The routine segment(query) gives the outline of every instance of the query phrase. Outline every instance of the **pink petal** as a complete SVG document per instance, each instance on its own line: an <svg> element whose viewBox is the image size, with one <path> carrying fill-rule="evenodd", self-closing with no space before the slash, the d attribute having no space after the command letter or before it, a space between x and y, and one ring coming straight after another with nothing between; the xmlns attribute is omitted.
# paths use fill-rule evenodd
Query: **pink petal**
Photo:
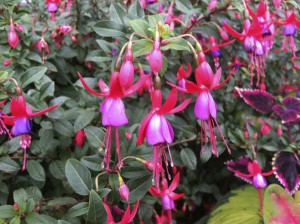
<svg viewBox="0 0 300 224"><path fill-rule="evenodd" d="M162 131L162 123L161 116L155 113L149 122L148 125L146 132L146 137L148 144L154 145L160 143L164 143L165 141Z"/></svg>
<svg viewBox="0 0 300 224"><path fill-rule="evenodd" d="M174 134L173 129L169 122L168 122L164 116L161 116L162 131L165 141L170 144L170 142L171 144L174 138Z"/></svg>
<svg viewBox="0 0 300 224"><path fill-rule="evenodd" d="M208 98L209 109L210 115L214 118L216 118L217 109L216 104L213 98L210 93L211 92L207 92Z"/></svg>
<svg viewBox="0 0 300 224"><path fill-rule="evenodd" d="M198 96L196 100L196 103L194 109L194 113L197 118L198 119L203 120L207 120L209 119L210 111L209 112L208 94L207 96L208 91L202 91Z"/></svg>
<svg viewBox="0 0 300 224"><path fill-rule="evenodd" d="M128 119L125 113L125 107L123 101L119 98L106 98L102 104L100 108L100 110L102 113L102 124L105 126L121 126L128 123Z"/></svg>

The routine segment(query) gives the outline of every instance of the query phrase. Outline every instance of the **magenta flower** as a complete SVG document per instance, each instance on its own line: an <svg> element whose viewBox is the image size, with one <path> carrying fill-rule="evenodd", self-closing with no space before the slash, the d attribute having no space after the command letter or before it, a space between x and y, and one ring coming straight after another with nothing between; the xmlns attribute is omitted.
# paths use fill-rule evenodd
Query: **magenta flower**
<svg viewBox="0 0 300 224"><path fill-rule="evenodd" d="M169 144L173 141L174 133L171 125L166 119L164 115L176 113L184 109L189 103L191 99L186 100L176 107L175 107L177 99L177 92L176 88L173 88L165 102L162 106L162 93L160 89L153 90L152 95L152 108L146 116L141 124L138 136L137 143L140 146L146 137L148 144L154 145L154 158L153 163L158 165L154 165L153 180L159 187L159 180L161 169L158 168L162 166L163 162L168 165L164 144L168 144L167 145L170 154ZM173 166L172 158L171 160L171 166Z"/></svg>
<svg viewBox="0 0 300 224"><path fill-rule="evenodd" d="M215 9L217 6L217 2L218 4L217 0L211 0L208 5L208 9L211 11Z"/></svg>
<svg viewBox="0 0 300 224"><path fill-rule="evenodd" d="M177 78L176 76L178 86L184 89L186 89L186 84L185 86L186 78L190 76L191 70L191 66L189 62L188 64L187 71L185 71L183 65L180 66L177 72ZM182 92L180 92L180 102L183 102L185 98L184 93Z"/></svg>
<svg viewBox="0 0 300 224"><path fill-rule="evenodd" d="M230 161L226 163L227 167L230 171L234 172L235 176L236 176L251 184L256 188L258 189L263 188L267 186L267 183L265 177L271 175L275 172L273 170L265 173L263 173L259 164L257 160L252 160L248 157L244 157L236 161Z"/></svg>
<svg viewBox="0 0 300 224"><path fill-rule="evenodd" d="M13 48L16 48L18 46L19 42L19 37L17 33L16 34L14 24L11 18L10 23L10 29L8 35L8 41L9 45Z"/></svg>
<svg viewBox="0 0 300 224"><path fill-rule="evenodd" d="M119 72L114 71L110 79L110 87L107 86L101 78L98 83L101 93L95 91L89 87L82 77L78 71L78 75L85 89L90 93L96 96L101 97L106 97L100 107L100 111L102 114L102 125L107 126L106 133L103 143L105 144L105 153L103 161L103 166L106 165L106 169L109 170L110 160L111 147L112 143L112 132L114 127L115 134L115 138L117 150L119 164L120 168L122 165L121 160L121 153L120 144L119 140L118 127L124 125L128 123L128 119L125 112L125 107L123 102L121 98L134 94L143 84L148 76L141 77L139 81L135 84L126 90L121 87Z"/></svg>
<svg viewBox="0 0 300 224"><path fill-rule="evenodd" d="M11 63L11 59L5 59L3 63L3 66L9 66Z"/></svg>
<svg viewBox="0 0 300 224"><path fill-rule="evenodd" d="M21 148L24 150L24 160L22 170L26 170L26 149L30 146L31 142L31 138L30 133L32 129L32 122L29 118L34 117L40 116L56 108L58 105L56 104L48 108L38 112L33 113L31 107L26 105L26 101L24 96L20 95L16 98L12 98L10 106L10 111L11 109L12 116L1 115L2 118L13 121L13 125L11 131L12 135L17 136L21 135L22 137L20 143Z"/></svg>
<svg viewBox="0 0 300 224"><path fill-rule="evenodd" d="M178 185L180 177L178 172L174 178L170 185L171 186L168 186L168 182L166 178L163 179L161 183L161 189L158 189L152 186L149 190L149 191L153 196L160 197L162 201L163 215L163 216L167 217L167 223L172 223L172 210L175 209L175 205L174 200L178 200L184 196L184 192L179 194L174 192Z"/></svg>

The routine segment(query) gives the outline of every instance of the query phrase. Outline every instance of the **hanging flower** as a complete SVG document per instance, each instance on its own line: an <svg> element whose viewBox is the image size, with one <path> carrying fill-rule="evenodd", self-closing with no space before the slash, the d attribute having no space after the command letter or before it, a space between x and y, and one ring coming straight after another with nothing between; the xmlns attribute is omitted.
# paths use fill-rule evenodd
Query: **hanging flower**
<svg viewBox="0 0 300 224"><path fill-rule="evenodd" d="M177 92L176 88L173 88L165 102L162 106L162 93L160 89L155 89L152 93L151 97L152 101L152 108L146 116L142 122L140 128L138 135L137 144L141 145L146 137L147 143L154 146L154 156L153 163L155 164L154 168L153 177L153 181L158 187L159 185L160 169L158 168L162 167L163 160L167 167L168 163L164 145L166 144L168 148L171 159L171 167L173 164L169 146L169 144L173 142L174 134L173 129L171 125L167 120L164 115L169 114L173 114L178 112L184 109L189 103L192 99L188 99L176 107L175 107L177 99Z"/></svg>
<svg viewBox="0 0 300 224"><path fill-rule="evenodd" d="M108 204L104 203L103 204L107 213L107 224L127 224L131 223L135 216L137 212L139 205L140 201L138 200L135 205L131 213L130 210L130 206L129 204L124 214L122 215L121 220L122 221L116 222L114 220L115 217L113 217L112 212Z"/></svg>
<svg viewBox="0 0 300 224"><path fill-rule="evenodd" d="M162 201L163 215L163 216L167 217L167 223L172 223L172 210L176 209L175 208L175 202L173 201L178 200L184 196L184 193L179 194L174 192L178 185L180 177L178 172L174 178L170 185L171 186L168 186L168 182L166 178L163 178L162 182L161 183L161 190L156 188L152 186L149 190L149 191L153 196L160 197Z"/></svg>
<svg viewBox="0 0 300 224"><path fill-rule="evenodd" d="M263 173L259 164L257 160L252 160L248 157L244 157L242 158L241 158L236 161L229 161L226 163L227 167L230 171L234 172L235 176L236 176L251 184L256 188L263 188L267 186L267 183L265 177L271 175L275 172L273 170L265 173Z"/></svg>
<svg viewBox="0 0 300 224"><path fill-rule="evenodd" d="M13 136L17 136L21 135L21 139L20 144L21 147L24 151L24 160L22 170L26 170L26 151L29 147L31 143L31 138L30 133L32 129L32 122L29 118L34 117L40 116L54 109L59 105L57 104L56 104L48 108L38 112L32 112L32 111L31 107L26 105L26 100L24 96L20 95L16 98L12 98L10 106L10 111L11 109L12 116L6 116L2 115L1 117L5 119L8 119L13 120L13 125L11 129L11 133Z"/></svg>
<svg viewBox="0 0 300 224"><path fill-rule="evenodd" d="M90 93L96 96L105 98L100 107L100 111L102 114L102 125L107 126L106 133L103 143L105 144L105 150L103 162L103 166L106 165L106 169L109 170L110 162L110 156L111 150L113 129L114 129L118 158L120 168L122 165L121 152L119 139L118 128L120 126L122 126L128 123L128 119L125 112L125 107L122 98L133 94L137 92L141 87L147 78L147 76L140 77L140 80L129 88L125 90L121 87L119 72L114 71L110 79L110 87L107 86L101 78L98 83L101 93L95 91L89 87L82 77L78 71L78 75L85 89Z"/></svg>

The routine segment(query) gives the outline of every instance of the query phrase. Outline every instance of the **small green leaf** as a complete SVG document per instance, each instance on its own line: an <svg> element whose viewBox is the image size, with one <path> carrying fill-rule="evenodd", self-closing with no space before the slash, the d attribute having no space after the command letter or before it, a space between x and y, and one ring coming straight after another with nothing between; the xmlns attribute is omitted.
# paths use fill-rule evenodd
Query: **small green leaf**
<svg viewBox="0 0 300 224"><path fill-rule="evenodd" d="M88 213L89 207L89 203L87 202L82 202L74 206L69 209L68 214L71 217L76 217L84 215Z"/></svg>
<svg viewBox="0 0 300 224"><path fill-rule="evenodd" d="M161 50L167 50L171 49L180 51L181 50L190 51L190 48L186 40L182 38L177 38L175 39L170 41L168 44L161 47ZM168 39L163 40L166 41L168 41Z"/></svg>
<svg viewBox="0 0 300 224"><path fill-rule="evenodd" d="M197 161L196 157L194 153L191 149L187 148L181 150L180 155L181 159L185 166L186 166L190 169L195 170L197 165Z"/></svg>
<svg viewBox="0 0 300 224"><path fill-rule="evenodd" d="M105 37L121 37L125 35L126 33L126 28L122 24L112 21L108 21L102 20L104 21L97 22L93 27L94 31L99 35Z"/></svg>
<svg viewBox="0 0 300 224"><path fill-rule="evenodd" d="M145 36L150 36L150 32L148 30L150 26L149 25L144 19L135 19L137 20L133 20L129 21L129 23L135 32L136 32Z"/></svg>
<svg viewBox="0 0 300 224"><path fill-rule="evenodd" d="M102 159L96 155L92 155L94 156L88 156L82 157L80 161L81 161L81 163L85 165L88 168L94 171L99 171L103 170L102 165L101 167Z"/></svg>
<svg viewBox="0 0 300 224"><path fill-rule="evenodd" d="M89 126L85 128L84 131L90 144L95 147L98 148L102 146L103 145L104 133L101 129L96 127L90 126Z"/></svg>
<svg viewBox="0 0 300 224"><path fill-rule="evenodd" d="M20 80L22 84L22 88L24 88L31 83L37 81L46 73L47 69L47 67L43 66L39 66L35 67L32 67L27 70L21 75Z"/></svg>
<svg viewBox="0 0 300 224"><path fill-rule="evenodd" d="M190 10L193 10L193 7L190 1L188 0L177 0L175 1L176 3L176 8L181 11L188 14L192 11Z"/></svg>
<svg viewBox="0 0 300 224"><path fill-rule="evenodd" d="M29 198L31 198L36 202L42 200L43 197L41 192L36 186L32 186L27 188L26 187L26 191L27 193Z"/></svg>
<svg viewBox="0 0 300 224"><path fill-rule="evenodd" d="M22 188L21 189L15 190L13 193L14 202L18 204L19 208L21 207L25 210L27 199L28 201L28 196L26 191Z"/></svg>
<svg viewBox="0 0 300 224"><path fill-rule="evenodd" d="M47 224L47 221L39 214L35 212L33 212L29 213L26 217L25 220L27 224Z"/></svg>
<svg viewBox="0 0 300 224"><path fill-rule="evenodd" d="M122 7L117 3L113 2L110 6L109 11L110 18L112 18L119 23L122 24L124 23L123 19L126 15L126 13L123 7Z"/></svg>
<svg viewBox="0 0 300 224"><path fill-rule="evenodd" d="M29 160L26 165L28 173L29 173L30 177L37 181L45 182L46 177L44 169L39 162L38 162L34 160Z"/></svg>
<svg viewBox="0 0 300 224"><path fill-rule="evenodd" d="M49 169L50 173L56 178L60 180L64 180L66 179L65 170L65 162L59 160L55 160L57 161L54 161L50 164Z"/></svg>
<svg viewBox="0 0 300 224"><path fill-rule="evenodd" d="M92 180L90 171L83 165L77 160L73 159L69 159L66 164L65 169L66 176L69 183L72 188L77 194L84 195L89 195L90 191L92 188Z"/></svg>
<svg viewBox="0 0 300 224"><path fill-rule="evenodd" d="M71 204L75 204L77 202L76 199L69 197L60 197L62 198L57 198L49 201L47 204L47 206L51 206L49 207L56 206L62 206Z"/></svg>
<svg viewBox="0 0 300 224"><path fill-rule="evenodd" d="M17 216L13 218L9 223L10 224L20 224L21 223L20 216Z"/></svg>
<svg viewBox="0 0 300 224"><path fill-rule="evenodd" d="M17 163L13 160L8 157L3 157L1 158L0 159L0 170L6 172L14 172L20 170L20 167L18 163Z"/></svg>
<svg viewBox="0 0 300 224"><path fill-rule="evenodd" d="M94 118L95 114L95 111L91 110L86 110L82 112L75 121L74 126L74 131L76 132L88 125Z"/></svg>
<svg viewBox="0 0 300 224"><path fill-rule="evenodd" d="M135 0L130 6L128 10L128 14L133 17L136 18L140 18L144 17L145 13L144 15L144 11L140 4L138 0Z"/></svg>
<svg viewBox="0 0 300 224"><path fill-rule="evenodd" d="M151 41L150 40L142 39L143 40L139 40L134 43L132 49L134 56L135 57L137 57L148 54L152 51L153 47L153 45Z"/></svg>
<svg viewBox="0 0 300 224"><path fill-rule="evenodd" d="M137 201L139 199L143 198L144 196L148 191L152 183L152 179L153 175L151 174L147 174L138 178L132 179L127 182L127 185L130 191L130 194L129 203L133 203Z"/></svg>
<svg viewBox="0 0 300 224"><path fill-rule="evenodd" d="M60 134L64 136L71 137L74 135L73 131L74 129L72 125L69 121L65 120L63 120L59 119L61 120L56 120L54 123L54 130Z"/></svg>
<svg viewBox="0 0 300 224"><path fill-rule="evenodd" d="M16 216L17 214L17 213L13 208L13 206L9 205L2 205L4 206L0 206L0 218L12 218Z"/></svg>
<svg viewBox="0 0 300 224"><path fill-rule="evenodd" d="M89 203L89 207L86 224L100 224L107 223L107 214L104 206L101 199L97 193L93 190L90 192Z"/></svg>

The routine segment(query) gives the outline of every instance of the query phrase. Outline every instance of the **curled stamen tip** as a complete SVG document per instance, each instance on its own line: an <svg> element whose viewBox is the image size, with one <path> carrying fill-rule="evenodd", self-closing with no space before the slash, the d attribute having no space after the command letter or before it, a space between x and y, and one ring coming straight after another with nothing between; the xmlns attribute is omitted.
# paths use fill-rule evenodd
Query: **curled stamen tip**
<svg viewBox="0 0 300 224"><path fill-rule="evenodd" d="M170 163L171 167L174 167L174 163L172 162Z"/></svg>
<svg viewBox="0 0 300 224"><path fill-rule="evenodd" d="M103 148L101 147L100 146L98 150L99 152L103 151Z"/></svg>
<svg viewBox="0 0 300 224"><path fill-rule="evenodd" d="M101 163L101 168L104 169L104 162Z"/></svg>

